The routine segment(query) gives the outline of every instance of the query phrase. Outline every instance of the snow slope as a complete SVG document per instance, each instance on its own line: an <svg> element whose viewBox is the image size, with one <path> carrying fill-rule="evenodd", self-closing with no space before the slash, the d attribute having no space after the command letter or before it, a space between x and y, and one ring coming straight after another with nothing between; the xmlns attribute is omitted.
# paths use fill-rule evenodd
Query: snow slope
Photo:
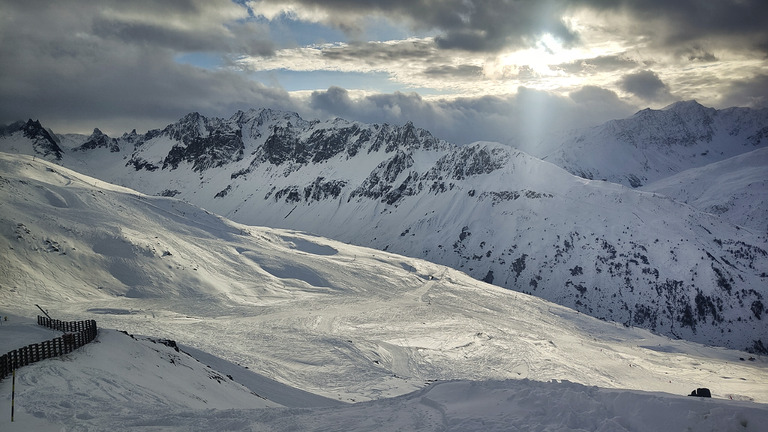
<svg viewBox="0 0 768 432"><path fill-rule="evenodd" d="M240 225L175 199L149 196L100 182L53 164L23 156L2 154L0 160L1 225L0 248L8 252L0 263L0 312L34 317L39 303L60 319L95 319L99 326L170 339L217 356L286 385L343 402L369 402L333 408L266 408L272 391L286 396L287 388L245 379L248 388L210 378L211 372L164 345L102 329L97 342L64 358L47 360L20 370L17 406L20 426L52 430L98 430L149 427L164 430L373 430L506 430L510 427L561 430L659 430L667 424L756 431L765 421L768 398L768 358L676 340L593 318L534 297L485 284L458 271L413 258L357 247L299 232ZM681 396L702 385L712 389L714 399L705 401ZM8 401L8 379L0 383L2 399ZM200 397L199 386L215 393ZM182 379L189 367L197 371ZM3 430L11 427L3 416Z"/></svg>
<svg viewBox="0 0 768 432"><path fill-rule="evenodd" d="M614 120L569 136L558 146L549 143L543 146L547 154L533 151L535 155L564 168L573 174L592 179L603 179L633 187L638 187L687 170L723 160L768 145L768 109L731 108L720 110L705 107L693 100L675 103L661 110L645 109L626 119Z"/></svg>
<svg viewBox="0 0 768 432"><path fill-rule="evenodd" d="M61 333L42 326L37 325L36 321L22 320L15 315L12 315L6 311L0 311L0 335L3 335L0 339L0 355L4 354L8 352L28 345L45 341L61 336Z"/></svg>
<svg viewBox="0 0 768 432"><path fill-rule="evenodd" d="M718 214L723 218L744 227L753 228L760 233L768 233L768 148L761 148L725 160L689 170L657 181L642 187L646 191L663 194L707 212Z"/></svg>
<svg viewBox="0 0 768 432"><path fill-rule="evenodd" d="M326 122L306 121L294 114L269 110L250 110L226 119L210 119L193 112L162 130L110 139L97 130L89 137L60 139L67 150L59 163L85 173L153 195L174 196L242 223L307 231L335 239L428 260L458 269L476 278L518 291L530 293L600 318L644 327L674 337L758 352L768 352L764 336L768 331L764 317L768 260L768 243L764 234L755 235L712 215L657 194L635 191L612 183L580 179L553 165L496 143L477 143L462 148L448 144L413 126L367 125L338 119ZM662 113L686 124L705 124L710 112L694 104L681 104ZM730 110L729 125L742 125L744 134L760 126L759 111ZM643 125L664 129L651 112Z"/></svg>

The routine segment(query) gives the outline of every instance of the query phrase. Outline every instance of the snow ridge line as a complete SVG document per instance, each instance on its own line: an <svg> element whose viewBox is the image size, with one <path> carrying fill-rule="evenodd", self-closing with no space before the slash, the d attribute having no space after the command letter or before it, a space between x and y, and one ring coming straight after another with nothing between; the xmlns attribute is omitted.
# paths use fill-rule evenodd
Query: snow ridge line
<svg viewBox="0 0 768 432"><path fill-rule="evenodd" d="M39 343L33 344L8 352L0 357L0 380L11 374L13 370L45 359L67 354L80 347L94 340L97 334L97 328L95 320L79 321L66 321L54 320L46 317L38 316L38 325L61 331L67 332L60 337Z"/></svg>

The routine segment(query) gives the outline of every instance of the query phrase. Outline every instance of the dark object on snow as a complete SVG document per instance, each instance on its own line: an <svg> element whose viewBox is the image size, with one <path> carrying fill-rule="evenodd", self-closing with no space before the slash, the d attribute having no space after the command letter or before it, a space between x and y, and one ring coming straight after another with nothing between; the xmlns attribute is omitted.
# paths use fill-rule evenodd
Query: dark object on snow
<svg viewBox="0 0 768 432"><path fill-rule="evenodd" d="M709 389L707 388L697 388L696 390L692 391L690 395L688 396L702 397L706 397L711 398L711 393Z"/></svg>
<svg viewBox="0 0 768 432"><path fill-rule="evenodd" d="M71 333L66 333L62 335L62 339L65 346L70 346L75 344L75 334Z"/></svg>

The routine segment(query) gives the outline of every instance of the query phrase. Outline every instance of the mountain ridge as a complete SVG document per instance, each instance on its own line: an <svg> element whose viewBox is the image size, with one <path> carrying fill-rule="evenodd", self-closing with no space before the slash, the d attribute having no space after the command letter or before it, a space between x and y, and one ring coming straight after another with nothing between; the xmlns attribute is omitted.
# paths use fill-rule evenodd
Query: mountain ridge
<svg viewBox="0 0 768 432"><path fill-rule="evenodd" d="M296 114L262 109L236 113L229 119L208 119L194 112L168 127L117 141L118 153L102 145L86 152L67 153L61 163L101 179L155 195L176 196L242 223L303 230L351 243L423 258L465 271L476 278L541 297L605 319L644 327L665 334L712 344L764 352L766 331L764 278L768 277L768 247L764 236L756 237L714 216L654 193L632 190L616 184L577 178L556 166L500 144L483 142L455 147L408 123L403 126L369 125L343 120L305 121ZM670 108L700 110L695 104Z"/></svg>
<svg viewBox="0 0 768 432"><path fill-rule="evenodd" d="M760 147L768 146L768 108L756 109L734 107L721 110L705 107L695 101L677 102L659 110L647 108L626 119L612 120L604 124L587 129L562 141L556 149L546 154L533 154L564 168L575 175L591 179L603 179L635 188L685 170L720 161ZM585 159L584 154L596 155Z"/></svg>

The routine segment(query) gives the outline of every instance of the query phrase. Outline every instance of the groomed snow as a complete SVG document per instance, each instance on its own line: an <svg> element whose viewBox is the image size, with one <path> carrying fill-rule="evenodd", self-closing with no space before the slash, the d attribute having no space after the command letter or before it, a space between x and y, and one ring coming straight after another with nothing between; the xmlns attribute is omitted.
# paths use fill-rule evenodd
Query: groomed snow
<svg viewBox="0 0 768 432"><path fill-rule="evenodd" d="M666 338L647 331L598 320L537 298L485 284L457 271L416 259L353 246L298 232L239 225L174 199L146 196L92 180L55 165L29 157L0 154L0 249L6 251L0 263L0 315L34 318L39 303L59 319L95 319L101 330L97 341L71 354L22 368L17 377L16 423L10 424L8 415L0 415L0 430L463 430L761 430L768 419L768 358ZM202 364L164 345L108 329L172 340L205 353ZM0 401L10 408L10 379L0 381ZM698 386L711 389L713 399L685 397ZM291 407L291 388L299 389ZM206 364L226 370L213 373Z"/></svg>
<svg viewBox="0 0 768 432"><path fill-rule="evenodd" d="M438 382L407 395L368 402L330 406L320 399L314 408L299 390L264 388L261 393L250 392L226 376L169 347L145 338L102 329L96 341L77 351L60 358L47 360L18 370L16 384L16 411L13 424L7 416L0 416L2 431L95 431L118 430L193 431L370 431L374 430L467 431L654 431L667 430L760 431L768 420L768 406L749 402L698 398L637 391L603 389L565 381L539 382L526 379L497 381L454 381ZM297 407L282 407L268 400L272 393L301 402ZM0 383L3 404L10 405L9 379Z"/></svg>

